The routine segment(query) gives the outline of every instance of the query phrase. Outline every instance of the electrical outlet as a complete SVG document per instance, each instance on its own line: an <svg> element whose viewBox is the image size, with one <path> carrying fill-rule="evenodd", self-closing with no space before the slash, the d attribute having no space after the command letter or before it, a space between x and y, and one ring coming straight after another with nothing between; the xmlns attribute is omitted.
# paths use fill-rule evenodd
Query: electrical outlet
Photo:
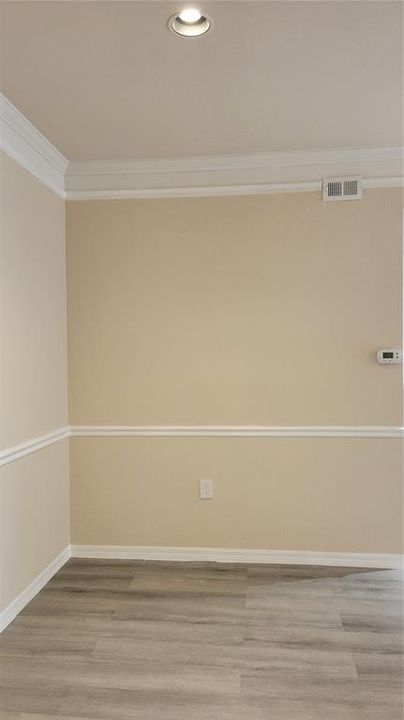
<svg viewBox="0 0 404 720"><path fill-rule="evenodd" d="M213 496L213 480L209 479L200 479L199 483L200 485L200 498L203 499L211 499Z"/></svg>

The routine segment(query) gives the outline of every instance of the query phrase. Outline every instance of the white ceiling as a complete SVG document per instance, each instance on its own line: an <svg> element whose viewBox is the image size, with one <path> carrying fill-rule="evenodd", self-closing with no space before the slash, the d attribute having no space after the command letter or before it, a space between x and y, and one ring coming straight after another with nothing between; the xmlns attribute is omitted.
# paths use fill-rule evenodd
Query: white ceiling
<svg viewBox="0 0 404 720"><path fill-rule="evenodd" d="M198 2L198 6L214 18L214 28L204 37L185 40L167 31L167 18L184 3L150 0L130 2L1 2L0 86L2 91L62 153L72 160L111 160L178 157L202 155L349 147L383 147L403 145L402 95L403 7L402 2L310 2L234 1Z"/></svg>

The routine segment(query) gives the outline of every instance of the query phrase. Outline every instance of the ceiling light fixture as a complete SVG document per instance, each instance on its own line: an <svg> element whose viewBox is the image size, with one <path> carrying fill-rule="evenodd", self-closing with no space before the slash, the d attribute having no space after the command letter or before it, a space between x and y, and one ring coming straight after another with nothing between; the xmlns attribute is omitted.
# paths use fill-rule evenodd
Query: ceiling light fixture
<svg viewBox="0 0 404 720"><path fill-rule="evenodd" d="M183 9L179 14L173 15L169 20L168 25L171 30L177 34L186 37L196 37L205 34L211 26L211 21L196 8L192 7Z"/></svg>

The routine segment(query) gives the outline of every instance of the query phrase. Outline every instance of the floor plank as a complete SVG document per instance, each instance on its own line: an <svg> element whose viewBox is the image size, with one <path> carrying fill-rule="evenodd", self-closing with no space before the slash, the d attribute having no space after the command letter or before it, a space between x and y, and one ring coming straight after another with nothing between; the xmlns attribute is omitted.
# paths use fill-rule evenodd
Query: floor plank
<svg viewBox="0 0 404 720"><path fill-rule="evenodd" d="M226 720L390 720L403 720L403 578L397 571L360 569L289 566L254 566L126 561L70 560L0 636L0 720Z"/></svg>

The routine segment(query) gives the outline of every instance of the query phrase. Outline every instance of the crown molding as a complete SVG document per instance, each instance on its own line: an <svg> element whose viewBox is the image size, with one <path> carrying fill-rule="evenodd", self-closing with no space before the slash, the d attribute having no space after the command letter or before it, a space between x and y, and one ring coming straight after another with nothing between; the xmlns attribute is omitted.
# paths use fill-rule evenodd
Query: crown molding
<svg viewBox="0 0 404 720"><path fill-rule="evenodd" d="M65 199L65 176L68 165L68 161L57 149L4 95L0 92L0 148L21 166L38 179L51 190L61 197Z"/></svg>
<svg viewBox="0 0 404 720"><path fill-rule="evenodd" d="M404 177L397 176L395 177L389 177L367 178L363 178L362 182L364 189L380 189L385 188L404 187Z"/></svg>
<svg viewBox="0 0 404 720"><path fill-rule="evenodd" d="M279 167L314 166L344 163L384 163L397 160L403 163L404 157L402 147L363 148L356 147L334 149L296 150L287 152L277 151L262 153L253 153L241 155L221 155L199 156L179 158L132 160L128 159L113 162L87 161L82 162L74 161L70 162L68 173L70 177L75 176L118 175L127 174L131 175L158 174L168 173L172 174L209 171L253 170Z"/></svg>
<svg viewBox="0 0 404 720"><path fill-rule="evenodd" d="M322 191L322 178L337 176L362 176L365 189L399 187L404 186L404 151L403 147L325 149L305 151L257 153L251 154L141 160L124 160L117 162L90 161L86 162L70 161L0 92L0 148L28 171L61 197L68 200L94 200L138 198L197 197Z"/></svg>
<svg viewBox="0 0 404 720"><path fill-rule="evenodd" d="M343 149L262 153L258 154L165 159L161 160L126 160L119 162L71 162L68 167L65 186L67 200L122 199L133 198L187 197L306 192L321 191L323 178L343 175L364 177L364 188L392 187L403 186L404 164L403 147L388 148L347 148Z"/></svg>
<svg viewBox="0 0 404 720"><path fill-rule="evenodd" d="M213 197L290 193L321 191L322 185L321 181L307 183L278 183L217 186L213 185L190 187L183 187L131 189L113 189L105 190L99 189L66 191L66 200L75 201L137 199L170 198Z"/></svg>

